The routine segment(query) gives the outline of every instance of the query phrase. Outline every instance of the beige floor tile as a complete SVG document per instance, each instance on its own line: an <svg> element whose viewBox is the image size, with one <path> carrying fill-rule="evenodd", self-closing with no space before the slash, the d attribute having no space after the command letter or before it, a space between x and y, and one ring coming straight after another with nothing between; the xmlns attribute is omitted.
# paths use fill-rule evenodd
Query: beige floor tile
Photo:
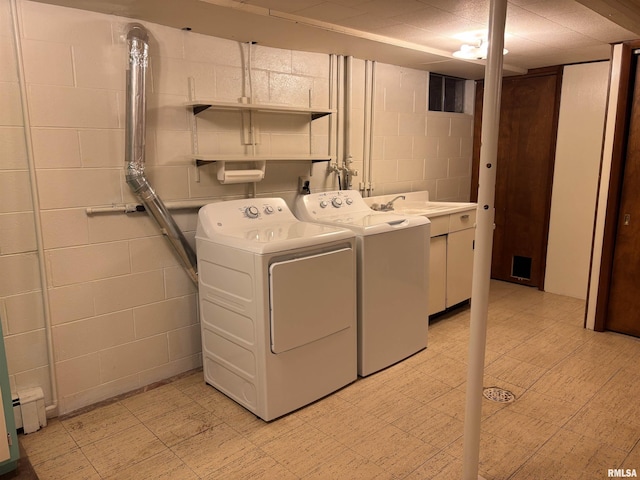
<svg viewBox="0 0 640 480"><path fill-rule="evenodd" d="M246 453L240 461L228 464L203 477L206 480L271 480L277 479L288 480L295 480L299 478L280 464L260 450L254 449Z"/></svg>
<svg viewBox="0 0 640 480"><path fill-rule="evenodd" d="M79 447L58 419L51 419L45 428L30 434L20 436L20 442L29 458L30 462L35 466L69 452Z"/></svg>
<svg viewBox="0 0 640 480"><path fill-rule="evenodd" d="M462 474L462 461L444 452L440 452L435 455L424 462L406 477L407 480L448 480L461 478Z"/></svg>
<svg viewBox="0 0 640 480"><path fill-rule="evenodd" d="M140 424L82 447L82 451L102 477L116 474L168 449L143 425Z"/></svg>
<svg viewBox="0 0 640 480"><path fill-rule="evenodd" d="M457 387L466 381L467 369L466 363L452 358L442 354L432 358L428 364L424 364L421 369L422 372L451 387Z"/></svg>
<svg viewBox="0 0 640 480"><path fill-rule="evenodd" d="M593 398L601 387L603 386L551 371L541 377L530 389L537 392L557 399L580 405L583 405Z"/></svg>
<svg viewBox="0 0 640 480"><path fill-rule="evenodd" d="M222 419L218 417L212 412L208 411L194 402L184 407L152 418L145 422L145 426L153 433L167 446L173 446L193 436L201 433L222 423Z"/></svg>
<svg viewBox="0 0 640 480"><path fill-rule="evenodd" d="M104 477L107 480L142 479L165 480L196 480L200 478L170 451L166 450L143 461L110 476Z"/></svg>
<svg viewBox="0 0 640 480"><path fill-rule="evenodd" d="M413 412L417 408L423 404L419 401L411 398L395 390L388 388L383 388L374 395L362 399L362 401L358 402L357 407L387 423L391 423L397 419Z"/></svg>
<svg viewBox="0 0 640 480"><path fill-rule="evenodd" d="M639 441L625 459L619 468L632 469L636 469L636 473L640 476L640 443Z"/></svg>
<svg viewBox="0 0 640 480"><path fill-rule="evenodd" d="M595 440L565 430L561 430L544 445L524 466L514 478L521 479L537 478L548 478L593 479L607 478L607 469L614 468L621 464L627 454L621 450L604 445ZM559 471L564 476L556 476ZM549 475L545 477L539 475Z"/></svg>
<svg viewBox="0 0 640 480"><path fill-rule="evenodd" d="M640 419L640 402L637 401L640 397L640 374L637 372L632 372L626 369L621 369L599 390L590 404L601 409L613 411L619 416Z"/></svg>
<svg viewBox="0 0 640 480"><path fill-rule="evenodd" d="M640 439L640 422L633 417L623 416L616 414L615 410L608 409L602 409L591 405L587 405L574 416L563 428L570 431L598 441L606 445L630 452Z"/></svg>
<svg viewBox="0 0 640 480"><path fill-rule="evenodd" d="M303 477L306 480L340 480L347 479L376 480L391 479L395 477L389 472L384 470L379 466L353 451L349 449L345 449L326 463Z"/></svg>
<svg viewBox="0 0 640 480"><path fill-rule="evenodd" d="M547 370L553 367L566 358L582 343L580 341L573 342L566 338L559 335L542 333L532 337L509 352L511 357Z"/></svg>
<svg viewBox="0 0 640 480"><path fill-rule="evenodd" d="M561 427L548 423L536 418L530 417L514 412L507 406L483 421L481 425L482 430L505 440L513 442L513 444L531 451L535 451L539 448L555 434Z"/></svg>
<svg viewBox="0 0 640 480"><path fill-rule="evenodd" d="M385 386L419 402L425 404L450 391L453 387L423 372L429 368L426 366L418 366L411 374L400 377L386 383Z"/></svg>
<svg viewBox="0 0 640 480"><path fill-rule="evenodd" d="M120 402L102 406L88 412L62 420L62 424L69 433L81 447L121 432L128 429L134 425L139 425L140 421L126 408Z"/></svg>
<svg viewBox="0 0 640 480"><path fill-rule="evenodd" d="M526 389L532 386L547 370L532 364L513 358L507 353L485 367L485 373L501 380L518 386Z"/></svg>
<svg viewBox="0 0 640 480"><path fill-rule="evenodd" d="M383 427L387 425L387 423L370 413L366 412L350 403L346 403L339 408L325 410L323 414L314 417L308 420L308 424L315 427L322 432L332 437L344 445L348 447L354 442L364 437L374 434Z"/></svg>
<svg viewBox="0 0 640 480"><path fill-rule="evenodd" d="M440 449L430 445L392 425L387 425L373 434L355 441L352 445L352 449L358 453L394 475L395 478L402 478L415 469L416 463L419 459L425 460L436 454Z"/></svg>
<svg viewBox="0 0 640 480"><path fill-rule="evenodd" d="M181 391L175 388L171 383L122 400L121 403L137 417L140 421L144 422L164 414L182 409L195 402Z"/></svg>
<svg viewBox="0 0 640 480"><path fill-rule="evenodd" d="M189 373L171 383L60 421L52 418L44 430L20 438L41 479L107 478L112 479L237 479L292 480L298 478L449 480L461 478L470 313L468 306L430 320L429 347L395 365L357 381L327 397L272 422L263 421L204 382L202 370ZM491 281L484 385L505 388L516 394L516 401L507 405L482 399L481 474L488 480L585 480L607 478L607 468L640 468L640 340L615 333L597 333L583 329L584 302L509 283Z"/></svg>
<svg viewBox="0 0 640 480"><path fill-rule="evenodd" d="M171 385L178 390L183 391L196 384L204 383L204 377L202 369L198 369L198 370L184 376L172 382L171 381Z"/></svg>
<svg viewBox="0 0 640 480"><path fill-rule="evenodd" d="M201 478L211 474L217 470L231 464L241 462L244 457L257 448L250 442L223 422L197 435L191 437L171 447L172 451Z"/></svg>
<svg viewBox="0 0 640 480"><path fill-rule="evenodd" d="M486 345L486 349L497 352L501 354L505 354L518 348L523 342L522 340L505 335L502 330L494 327L489 327L487 331Z"/></svg>
<svg viewBox="0 0 640 480"><path fill-rule="evenodd" d="M464 432L464 425L463 420L454 418L432 409L431 415L423 421L412 428L407 432L426 443L442 449L447 447L460 438L461 438Z"/></svg>
<svg viewBox="0 0 640 480"><path fill-rule="evenodd" d="M39 480L99 480L101 477L82 452L81 450L76 448L64 454L57 456L38 464L37 473Z"/></svg>
<svg viewBox="0 0 640 480"><path fill-rule="evenodd" d="M561 460L553 459L541 453L535 453L523 466L516 471L510 480L586 480L606 478L606 476L586 477L582 470L578 470L572 465L563 464Z"/></svg>
<svg viewBox="0 0 640 480"><path fill-rule="evenodd" d="M310 473L328 462L344 449L343 445L335 439L312 426L303 424L278 438L265 444L261 448L264 452L297 476L302 477Z"/></svg>
<svg viewBox="0 0 640 480"><path fill-rule="evenodd" d="M486 479L502 479L506 480L513 472L515 466L520 465L527 461L531 456L533 452L514 441L498 437L485 431L481 431L479 459L479 471L486 473ZM464 443L464 438L461 438L443 451L459 459L463 459Z"/></svg>
<svg viewBox="0 0 640 480"><path fill-rule="evenodd" d="M428 405L450 417L462 420L464 419L464 415L466 402L466 393L464 388L457 388L451 390L448 392L429 402Z"/></svg>
<svg viewBox="0 0 640 480"><path fill-rule="evenodd" d="M249 412L245 411L236 415L225 418L224 422L255 445L260 446L271 441L276 439L304 423L300 418L292 414L287 415L274 420L267 423Z"/></svg>
<svg viewBox="0 0 640 480"><path fill-rule="evenodd" d="M509 407L511 411L544 421L558 426L562 426L579 411L582 405L569 402L530 390L528 390Z"/></svg>

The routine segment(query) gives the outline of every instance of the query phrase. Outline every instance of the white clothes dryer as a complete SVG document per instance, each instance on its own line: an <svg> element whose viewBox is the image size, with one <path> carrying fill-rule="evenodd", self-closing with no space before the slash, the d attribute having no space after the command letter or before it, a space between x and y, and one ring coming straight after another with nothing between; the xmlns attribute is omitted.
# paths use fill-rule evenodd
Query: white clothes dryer
<svg viewBox="0 0 640 480"><path fill-rule="evenodd" d="M294 213L302 220L347 228L355 233L357 248L358 306L358 375L367 376L402 360L427 347L428 321L428 279L430 222L426 217L374 211L364 201L359 192L347 190L317 193L298 196L295 202Z"/></svg>
<svg viewBox="0 0 640 480"><path fill-rule="evenodd" d="M298 221L281 198L266 198L229 201L209 204L199 210L196 236L199 276L199 299L205 381L266 421L279 417L327 395L357 379L356 310L356 263L354 234L350 230Z"/></svg>

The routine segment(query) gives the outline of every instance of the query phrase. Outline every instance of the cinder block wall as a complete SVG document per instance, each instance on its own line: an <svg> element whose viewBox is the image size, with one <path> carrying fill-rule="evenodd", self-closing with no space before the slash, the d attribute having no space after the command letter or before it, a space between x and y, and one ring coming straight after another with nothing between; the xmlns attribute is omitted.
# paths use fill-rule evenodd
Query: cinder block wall
<svg viewBox="0 0 640 480"><path fill-rule="evenodd" d="M9 0L0 0L0 159L0 303L12 388L42 385L49 405L51 398L34 220L41 219L53 337L61 414L200 366L201 360L196 291L157 227L145 214L86 214L86 207L136 202L124 180L125 73L128 59L124 35L129 19L25 1L17 2L22 49L15 48ZM188 157L192 149L189 110L183 105L188 99L189 77L193 78L197 97L234 101L247 93L241 52L247 45L147 23L151 36L151 63L148 88L147 169L152 183L163 201L247 196L248 185L219 185L213 167L196 168ZM468 200L472 141L472 116L425 112L428 73L378 64L373 174L377 194L428 189L436 200ZM301 106L329 106L329 57L325 55L253 46L252 77L253 101ZM307 150L326 153L329 119L315 120L310 143L306 120L260 116L259 152L289 154ZM274 162L268 165L265 180L258 184L258 194L294 198L298 176L312 174L313 189L337 189L335 175L326 173L326 163ZM243 153L240 114L207 111L197 118L199 151L210 153ZM33 208L24 125L31 137L39 209ZM196 210L176 212L176 220L191 241L196 227ZM24 119L16 63L22 57L29 118ZM355 167L361 166L362 131L355 128L352 134ZM362 108L364 81L354 81L354 119ZM365 61L355 60L355 77L361 74Z"/></svg>

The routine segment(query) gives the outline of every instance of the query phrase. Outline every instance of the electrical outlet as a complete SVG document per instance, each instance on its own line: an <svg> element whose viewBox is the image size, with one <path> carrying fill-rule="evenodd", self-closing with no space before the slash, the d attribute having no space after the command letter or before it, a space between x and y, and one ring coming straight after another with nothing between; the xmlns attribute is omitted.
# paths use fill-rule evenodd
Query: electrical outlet
<svg viewBox="0 0 640 480"><path fill-rule="evenodd" d="M298 181L298 193L301 194L307 194L311 193L310 186L310 177L308 176L299 176Z"/></svg>

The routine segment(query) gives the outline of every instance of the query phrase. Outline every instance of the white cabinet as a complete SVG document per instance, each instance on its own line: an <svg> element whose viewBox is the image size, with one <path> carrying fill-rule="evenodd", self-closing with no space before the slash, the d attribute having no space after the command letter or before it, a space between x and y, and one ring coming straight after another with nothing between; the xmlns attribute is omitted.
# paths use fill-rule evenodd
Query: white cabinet
<svg viewBox="0 0 640 480"><path fill-rule="evenodd" d="M447 235L440 235L442 236L432 237L430 241L430 257L429 280L429 309L428 313L429 315L446 310L447 269Z"/></svg>
<svg viewBox="0 0 640 480"><path fill-rule="evenodd" d="M429 290L429 315L441 312L470 298L471 294L476 214L474 209L445 215L430 217L431 223Z"/></svg>
<svg viewBox="0 0 640 480"><path fill-rule="evenodd" d="M473 263L475 229L466 229L460 231L449 233L447 237L447 244L446 261L447 267L446 290L446 309L470 298L471 294Z"/></svg>

